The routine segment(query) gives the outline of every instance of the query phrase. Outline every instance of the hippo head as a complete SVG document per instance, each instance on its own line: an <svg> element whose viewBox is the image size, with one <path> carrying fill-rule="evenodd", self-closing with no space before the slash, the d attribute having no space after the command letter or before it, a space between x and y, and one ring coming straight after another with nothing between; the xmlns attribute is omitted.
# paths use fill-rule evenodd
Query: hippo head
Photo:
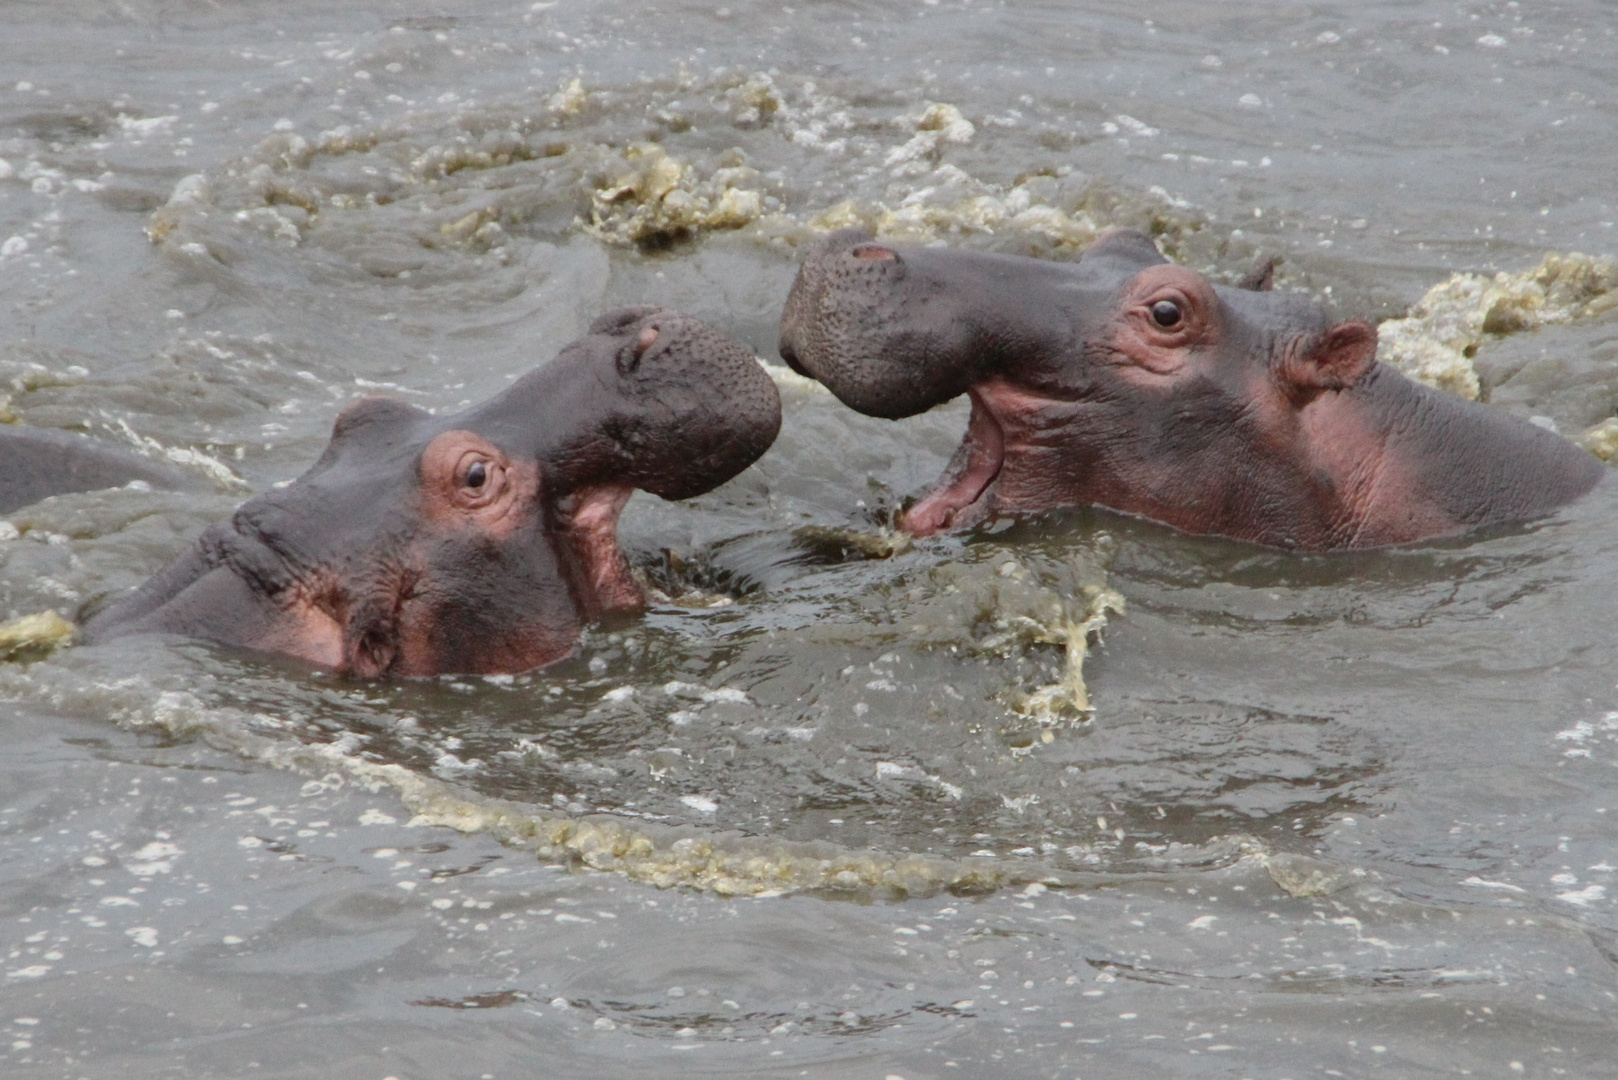
<svg viewBox="0 0 1618 1080"><path fill-rule="evenodd" d="M632 308L601 316L583 338L488 402L443 418L381 397L357 401L338 415L326 452L301 478L244 503L231 520L208 529L190 551L140 589L97 613L84 628L91 641L137 631L178 633L290 655L358 676L518 672L561 658L571 652L583 622L606 613L640 609L646 599L616 544L616 518L635 487L674 500L706 492L741 472L771 445L780 427L780 404L775 386L747 349L686 315L660 308Z"/></svg>
<svg viewBox="0 0 1618 1080"><path fill-rule="evenodd" d="M1301 505L1296 495L1320 479L1312 448L1300 446L1312 401L1359 384L1375 369L1376 330L1363 320L1332 323L1316 302L1270 291L1270 263L1237 286L1220 286L1164 259L1149 238L1132 230L1108 233L1074 263L881 244L860 229L830 233L807 255L781 321L781 355L796 371L817 379L855 410L880 417L905 418L965 393L973 404L967 434L944 477L905 513L902 524L917 535L969 526L997 513L1034 512L1067 505L1104 505L1199 532L1243 535L1242 512L1275 519L1284 536L1253 535L1282 544L1314 527L1334 529L1329 510Z"/></svg>

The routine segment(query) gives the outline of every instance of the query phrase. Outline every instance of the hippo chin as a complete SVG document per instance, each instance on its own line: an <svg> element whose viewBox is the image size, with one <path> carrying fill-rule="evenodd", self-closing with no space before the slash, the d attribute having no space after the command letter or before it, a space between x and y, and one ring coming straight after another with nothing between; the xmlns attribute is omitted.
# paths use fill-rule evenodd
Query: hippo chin
<svg viewBox="0 0 1618 1080"><path fill-rule="evenodd" d="M339 414L326 452L301 478L246 502L230 520L208 528L187 553L138 589L103 608L84 627L90 642L138 632L182 634L287 655L356 676L515 673L569 656L584 623L605 613L637 611L647 600L616 543L616 521L633 488L678 500L708 491L743 471L771 445L780 427L780 401L773 382L741 344L685 315L659 308L633 308L607 314L551 361L483 405L443 418L386 398L362 399Z"/></svg>
<svg viewBox="0 0 1618 1080"><path fill-rule="evenodd" d="M1308 298L1271 292L1267 265L1236 287L1220 286L1164 259L1147 236L1126 230L1108 234L1073 264L938 249L890 247L853 228L828 235L808 253L782 315L781 355L796 371L819 380L847 405L870 415L902 419L966 393L973 406L966 436L943 478L908 510L901 524L916 535L965 528L995 515L1032 513L1065 506L1098 505L1192 532L1305 550L1370 548L1462 533L1477 527L1541 516L1591 490L1606 469L1574 444L1519 418L1430 389L1377 362L1375 326L1359 320L1334 323Z"/></svg>

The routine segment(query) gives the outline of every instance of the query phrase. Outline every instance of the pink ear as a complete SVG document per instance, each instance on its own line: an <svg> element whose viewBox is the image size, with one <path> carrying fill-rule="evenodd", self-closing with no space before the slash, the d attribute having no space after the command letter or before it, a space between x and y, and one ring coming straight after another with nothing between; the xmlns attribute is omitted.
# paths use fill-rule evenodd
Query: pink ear
<svg viewBox="0 0 1618 1080"><path fill-rule="evenodd" d="M1350 320L1335 325L1305 350L1288 355L1281 366L1280 377L1292 388L1306 390L1339 390L1351 388L1376 364L1377 332L1373 325L1363 320Z"/></svg>

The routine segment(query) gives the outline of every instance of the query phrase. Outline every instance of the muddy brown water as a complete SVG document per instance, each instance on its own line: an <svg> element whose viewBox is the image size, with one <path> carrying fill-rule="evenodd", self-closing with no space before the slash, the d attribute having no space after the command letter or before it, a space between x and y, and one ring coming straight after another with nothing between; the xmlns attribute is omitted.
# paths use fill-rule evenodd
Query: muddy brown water
<svg viewBox="0 0 1618 1080"><path fill-rule="evenodd" d="M591 633L575 660L519 678L363 684L193 642L125 641L0 664L0 1069L8 1077L1034 1076L1617 1076L1618 494L1611 483L1552 520L1469 539L1332 558L1268 553L1084 510L904 547L879 531L885 514L941 471L966 422L960 403L899 424L867 419L783 375L784 435L754 470L684 505L636 495L622 529L636 562L677 600ZM1452 274L1523 274L1547 252L1615 255L1615 20L1603 3L1485 4L504 3L13 2L0 20L0 375L16 422L73 429L174 462L212 485L203 494L121 490L63 497L12 513L0 547L0 616L64 612L138 582L246 496L302 471L346 400L378 391L440 409L488 397L619 303L669 302L729 330L773 362L776 319L803 242L852 221L899 239L1068 259L1110 224L1149 228L1172 256L1225 281L1280 253L1279 287L1317 294L1345 314L1394 319ZM1490 401L1576 436L1618 413L1618 320L1598 298L1574 318L1466 345ZM1091 711L1074 708L1076 639ZM1113 602L1099 637L1082 627Z"/></svg>

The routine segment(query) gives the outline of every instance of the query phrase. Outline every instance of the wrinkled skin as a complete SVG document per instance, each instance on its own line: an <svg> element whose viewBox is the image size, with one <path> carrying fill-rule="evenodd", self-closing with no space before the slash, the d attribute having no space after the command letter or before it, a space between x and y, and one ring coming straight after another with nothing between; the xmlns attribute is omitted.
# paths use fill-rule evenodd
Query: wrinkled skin
<svg viewBox="0 0 1618 1080"><path fill-rule="evenodd" d="M1524 420L1426 388L1376 361L1376 329L1362 320L1332 323L1318 303L1270 291L1271 264L1262 265L1237 287L1217 285L1164 259L1145 235L1124 230L1108 234L1073 264L927 248L894 248L850 228L824 237L804 260L783 314L780 354L796 371L817 379L856 411L894 419L914 415L964 393L972 400L968 432L944 477L903 515L902 525L917 535L966 528L986 519L1076 505L1098 505L1200 533L1307 551L1366 548L1457 534L1485 525L1539 517L1589 491L1606 471L1595 459L1569 442Z"/></svg>
<svg viewBox="0 0 1618 1080"><path fill-rule="evenodd" d="M180 634L289 655L355 676L517 673L566 657L586 622L609 613L638 611L647 601L616 543L616 518L635 487L674 500L705 493L741 472L771 445L780 427L780 399L770 378L741 344L667 308L633 308L604 315L581 340L492 400L457 415L438 417L394 400L365 398L340 413L323 456L297 481L249 500L229 521L210 527L183 556L140 588L93 615L84 628L91 642L140 631Z"/></svg>
<svg viewBox="0 0 1618 1080"><path fill-rule="evenodd" d="M98 443L87 437L52 429L6 426L0 427L0 513L6 513L54 495L119 487L137 483L164 490L197 490L206 486L200 481L124 450Z"/></svg>

